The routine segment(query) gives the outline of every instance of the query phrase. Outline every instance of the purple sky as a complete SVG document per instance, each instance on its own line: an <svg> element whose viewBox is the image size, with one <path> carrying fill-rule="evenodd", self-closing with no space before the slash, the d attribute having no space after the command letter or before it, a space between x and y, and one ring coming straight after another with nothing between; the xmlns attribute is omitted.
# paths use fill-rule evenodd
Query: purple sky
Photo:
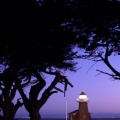
<svg viewBox="0 0 120 120"><path fill-rule="evenodd" d="M98 117L102 117L99 113L105 113L107 116L107 113L120 113L120 92L119 94L120 88L120 81L116 81L112 79L109 78L111 77L104 74L96 75L99 73L95 70L97 69L102 70L107 72L111 72L106 66L106 65L101 62L97 63L89 70L89 69L94 63L94 62L86 60L79 60L79 65L78 63L77 67L83 67L76 72L77 73L67 72L66 75L67 77L74 86L73 88L69 87L66 93L66 97L61 93L60 92L57 94L52 95L47 102L40 111L42 117L66 117L66 100L67 102L67 113L71 112L77 109L78 109L78 104L77 99L80 93L83 91L86 93L89 99L88 106L89 112L92 113L92 117L95 117L95 115L98 115ZM120 57L116 56L110 58L110 61L114 67L118 70L120 70L119 61L120 61ZM21 107L18 112L17 115L17 116L21 114L23 116L28 116L28 114L24 109L24 107ZM50 81L51 81L51 78L46 78ZM27 89L26 92L28 92Z"/></svg>

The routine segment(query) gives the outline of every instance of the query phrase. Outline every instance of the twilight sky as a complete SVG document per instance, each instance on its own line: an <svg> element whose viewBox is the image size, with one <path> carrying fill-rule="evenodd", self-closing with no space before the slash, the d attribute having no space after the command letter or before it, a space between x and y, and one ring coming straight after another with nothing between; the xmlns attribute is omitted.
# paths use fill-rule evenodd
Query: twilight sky
<svg viewBox="0 0 120 120"><path fill-rule="evenodd" d="M98 76L98 71L97 73L96 69L102 70L107 72L111 72L106 66L106 65L101 62L96 63L94 66L92 66L95 62L90 61L86 60L78 60L79 64L77 66L78 68L81 67L76 73L68 72L64 73L73 85L74 86L73 88L69 87L66 93L66 97L64 97L64 94L59 92L60 93L54 94L52 95L47 102L40 111L42 117L52 117L50 118L58 117L65 118L66 116L66 100L67 102L67 113L69 113L77 109L78 109L78 104L77 99L80 93L83 91L86 93L89 99L88 106L89 112L91 113L92 117L115 117L119 116L120 118L120 114L119 115L116 113L120 113L120 94L119 95L120 87L120 81L116 81L112 79L109 78L111 77L104 74L99 74ZM120 64L119 66L120 57L116 56L112 57L110 59L111 64L118 70L120 70ZM25 107L21 107L17 113L16 117L17 116L28 116L28 114L24 108ZM48 81L51 81L51 78L53 77L47 77ZM25 89L26 93L28 92L27 89ZM107 114L110 113L109 115Z"/></svg>

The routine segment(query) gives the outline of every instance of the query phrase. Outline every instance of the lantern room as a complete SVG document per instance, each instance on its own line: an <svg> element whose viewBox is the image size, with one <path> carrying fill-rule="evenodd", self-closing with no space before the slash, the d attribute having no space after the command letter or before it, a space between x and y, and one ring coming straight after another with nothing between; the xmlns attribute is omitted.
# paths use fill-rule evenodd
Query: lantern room
<svg viewBox="0 0 120 120"><path fill-rule="evenodd" d="M79 95L79 96L77 100L79 101L77 102L88 102L88 98L86 94L83 92Z"/></svg>

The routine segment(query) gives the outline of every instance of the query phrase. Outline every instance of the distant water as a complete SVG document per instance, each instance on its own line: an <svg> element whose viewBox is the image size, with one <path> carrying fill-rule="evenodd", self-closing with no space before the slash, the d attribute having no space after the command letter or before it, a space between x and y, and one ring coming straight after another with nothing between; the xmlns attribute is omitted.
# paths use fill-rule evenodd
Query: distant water
<svg viewBox="0 0 120 120"><path fill-rule="evenodd" d="M91 120L120 120L120 118L91 118ZM42 118L42 120L67 120L64 118ZM31 120L28 118L17 118L14 120Z"/></svg>

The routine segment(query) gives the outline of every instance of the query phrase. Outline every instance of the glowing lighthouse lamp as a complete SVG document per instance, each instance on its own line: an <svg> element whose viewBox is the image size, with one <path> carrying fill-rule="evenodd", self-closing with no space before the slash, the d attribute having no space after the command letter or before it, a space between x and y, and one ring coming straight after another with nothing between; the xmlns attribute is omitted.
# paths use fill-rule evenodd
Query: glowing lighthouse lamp
<svg viewBox="0 0 120 120"><path fill-rule="evenodd" d="M83 92L82 92L79 96L77 100L79 102L88 102L88 98L86 94Z"/></svg>

